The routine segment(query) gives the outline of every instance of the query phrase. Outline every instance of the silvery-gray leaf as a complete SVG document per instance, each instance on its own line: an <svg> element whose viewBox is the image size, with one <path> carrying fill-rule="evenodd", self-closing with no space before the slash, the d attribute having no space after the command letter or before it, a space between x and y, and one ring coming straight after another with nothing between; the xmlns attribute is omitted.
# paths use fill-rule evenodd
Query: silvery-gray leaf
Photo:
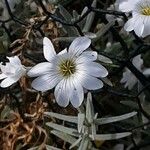
<svg viewBox="0 0 150 150"><path fill-rule="evenodd" d="M54 117L58 119L70 122L74 123L78 123L78 118L74 116L69 116L56 113L50 112L44 112L45 115L52 117Z"/></svg>
<svg viewBox="0 0 150 150"><path fill-rule="evenodd" d="M85 135L84 135L81 142L79 147L78 150L87 150L88 148L89 138Z"/></svg>
<svg viewBox="0 0 150 150"><path fill-rule="evenodd" d="M75 146L79 146L78 145L82 139L82 137L78 138L69 148L70 149L74 148Z"/></svg>
<svg viewBox="0 0 150 150"><path fill-rule="evenodd" d="M97 37L93 40L94 42L101 38L110 28L111 27L115 24L115 21L114 21L107 23L107 24L102 26L101 29L97 31L96 35Z"/></svg>
<svg viewBox="0 0 150 150"><path fill-rule="evenodd" d="M89 92L87 96L86 109L86 118L90 124L91 122L92 124L94 117L94 110L92 102L92 96L90 92Z"/></svg>
<svg viewBox="0 0 150 150"><path fill-rule="evenodd" d="M46 150L61 150L63 149L56 148L52 146L46 145Z"/></svg>
<svg viewBox="0 0 150 150"><path fill-rule="evenodd" d="M88 7L84 7L84 8L81 13L81 17L88 11Z"/></svg>
<svg viewBox="0 0 150 150"><path fill-rule="evenodd" d="M110 123L124 120L132 117L136 115L138 113L136 112L130 112L132 113L128 113L123 115L113 117L103 118L98 119L94 120L96 124L100 125L105 124L106 124Z"/></svg>
<svg viewBox="0 0 150 150"><path fill-rule="evenodd" d="M90 32L85 32L84 35L89 38L92 39L94 39L98 36L94 33Z"/></svg>
<svg viewBox="0 0 150 150"><path fill-rule="evenodd" d="M86 17L82 19L78 24L81 29L83 29L84 26L86 22ZM84 14L85 13L88 11L88 8L86 7L85 6L81 13L80 17L82 17Z"/></svg>
<svg viewBox="0 0 150 150"><path fill-rule="evenodd" d="M72 17L71 14L62 6L60 5L58 6L60 13L66 21L71 21Z"/></svg>
<svg viewBox="0 0 150 150"><path fill-rule="evenodd" d="M90 29L94 19L95 13L94 12L90 12L87 17L86 20L86 22L82 31L84 32L88 32ZM96 7L97 0L94 0L92 4L92 7Z"/></svg>
<svg viewBox="0 0 150 150"><path fill-rule="evenodd" d="M59 6L59 11L60 13L66 21L71 23L72 19L72 16L71 15L63 6L59 5L58 8ZM72 27L66 26L65 25L63 26L66 31L67 31L69 37L70 36L78 35L78 31L76 29L76 27L75 29L72 25Z"/></svg>
<svg viewBox="0 0 150 150"><path fill-rule="evenodd" d="M97 59L102 62L112 64L113 63L111 59L107 57L102 55L98 55L98 58Z"/></svg>
<svg viewBox="0 0 150 150"><path fill-rule="evenodd" d="M63 131L64 133L78 137L79 135L77 130L72 128L65 127L61 125L56 124L51 122L47 122L46 125L54 129L59 131Z"/></svg>
<svg viewBox="0 0 150 150"><path fill-rule="evenodd" d="M73 10L73 18L76 20L80 17L77 11L75 10Z"/></svg>
<svg viewBox="0 0 150 150"><path fill-rule="evenodd" d="M124 132L122 133L108 134L96 134L94 138L95 140L99 140L99 141L103 140L103 141L107 140L111 140L123 138L131 135L131 133L129 132ZM92 135L89 136L92 137Z"/></svg>
<svg viewBox="0 0 150 150"><path fill-rule="evenodd" d="M80 133L82 129L84 123L85 117L85 115L81 113L78 113L78 132Z"/></svg>
<svg viewBox="0 0 150 150"><path fill-rule="evenodd" d="M92 134L92 138L94 141L94 137L96 134L96 127L95 123L92 123L91 128L92 132L91 136Z"/></svg>
<svg viewBox="0 0 150 150"><path fill-rule="evenodd" d="M101 80L108 85L112 87L113 87L113 85L111 81L106 77L104 78L101 79Z"/></svg>
<svg viewBox="0 0 150 150"><path fill-rule="evenodd" d="M71 144L75 143L77 139L71 136L60 131L54 130L52 130L51 133L65 141Z"/></svg>
<svg viewBox="0 0 150 150"><path fill-rule="evenodd" d="M64 25L63 26L63 27L66 31L68 35L68 37L71 37L79 35L79 34L75 27L71 26L71 27Z"/></svg>

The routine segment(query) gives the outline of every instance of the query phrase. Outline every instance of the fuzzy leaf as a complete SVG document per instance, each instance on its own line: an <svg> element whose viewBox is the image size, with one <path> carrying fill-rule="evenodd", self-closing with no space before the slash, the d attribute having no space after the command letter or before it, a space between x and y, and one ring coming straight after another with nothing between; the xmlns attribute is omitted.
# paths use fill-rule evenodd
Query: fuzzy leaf
<svg viewBox="0 0 150 150"><path fill-rule="evenodd" d="M110 58L106 57L102 55L98 55L98 60L104 63L112 64L113 63Z"/></svg>
<svg viewBox="0 0 150 150"><path fill-rule="evenodd" d="M108 134L99 134L95 135L94 139L97 140L101 140L99 141L104 140L102 141L107 140L111 140L123 138L128 136L132 134L129 132L124 132L122 133ZM92 135L89 136L92 137Z"/></svg>
<svg viewBox="0 0 150 150"><path fill-rule="evenodd" d="M63 149L56 148L52 146L46 145L46 150L61 150Z"/></svg>
<svg viewBox="0 0 150 150"><path fill-rule="evenodd" d="M46 123L46 125L54 129L59 131L63 131L64 133L78 137L79 135L77 130L75 129L70 128L62 126L63 125L59 125L51 122L47 122L49 123Z"/></svg>
<svg viewBox="0 0 150 150"><path fill-rule="evenodd" d="M68 116L56 113L50 112L44 112L44 114L48 116L57 118L58 119L70 122L74 123L78 123L78 118L74 116Z"/></svg>
<svg viewBox="0 0 150 150"><path fill-rule="evenodd" d="M60 131L54 130L52 130L51 133L65 141L71 144L74 144L76 142L76 138L73 137Z"/></svg>
<svg viewBox="0 0 150 150"><path fill-rule="evenodd" d="M124 120L134 116L138 113L136 112L130 112L132 113L128 113L123 115L113 117L103 118L97 119L96 118L95 123L99 125L106 124L114 122L116 122Z"/></svg>
<svg viewBox="0 0 150 150"><path fill-rule="evenodd" d="M85 117L85 115L81 113L78 113L78 132L80 133L82 129L84 123Z"/></svg>
<svg viewBox="0 0 150 150"><path fill-rule="evenodd" d="M86 135L84 136L83 137L78 150L87 150L88 149L89 139Z"/></svg>
<svg viewBox="0 0 150 150"><path fill-rule="evenodd" d="M69 148L70 149L71 149L78 145L82 139L82 137L81 137L75 141Z"/></svg>
<svg viewBox="0 0 150 150"><path fill-rule="evenodd" d="M87 96L86 110L86 118L90 124L91 122L92 124L94 117L94 110L92 102L92 96L90 92L89 92Z"/></svg>
<svg viewBox="0 0 150 150"><path fill-rule="evenodd" d="M87 17L86 20L86 22L82 31L84 32L88 32L90 29L94 19L95 13L94 12L90 12ZM92 7L96 7L97 0L94 0L92 4Z"/></svg>

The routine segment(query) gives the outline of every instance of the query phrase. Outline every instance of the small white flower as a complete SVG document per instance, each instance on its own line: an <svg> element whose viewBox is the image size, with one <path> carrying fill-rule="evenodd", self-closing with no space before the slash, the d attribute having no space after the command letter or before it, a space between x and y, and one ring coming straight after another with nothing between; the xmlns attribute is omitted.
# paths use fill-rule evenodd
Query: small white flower
<svg viewBox="0 0 150 150"><path fill-rule="evenodd" d="M123 83L125 83L124 87L126 88L127 87L130 91L138 81L138 80L135 76L129 69L125 68L125 73L124 71L123 76L120 82ZM139 56L134 57L132 61L133 65L141 72L145 75L148 76L150 75L150 69L148 68L144 68L143 70L143 58L142 60L141 55L137 55Z"/></svg>
<svg viewBox="0 0 150 150"><path fill-rule="evenodd" d="M126 31L130 31L134 30L136 34L140 37L145 37L149 35L150 35L150 27L149 29L150 25L150 0L120 0L118 1L119 5L119 9L124 12L132 12L132 16L131 19L128 20L124 27Z"/></svg>
<svg viewBox="0 0 150 150"><path fill-rule="evenodd" d="M84 98L84 88L90 90L94 90L99 89L103 87L103 83L101 80L97 79L97 77L101 77L102 78L107 76L108 74L107 70L101 65L95 62L94 62L97 58L97 52L91 51L85 51L90 45L91 44L91 40L89 38L85 37L79 37L74 40L71 44L68 50L66 49L57 54L56 53L54 49L53 45L49 39L45 37L43 41L44 47L43 46L44 56L45 58L48 62L39 63L30 70L29 69L28 75L31 77L35 77L40 76L32 82L32 87L37 90L39 91L43 91L43 92L53 88L56 86L54 94L57 102L60 106L66 107L69 103L70 100L72 104L75 107L79 107L81 104Z"/></svg>
<svg viewBox="0 0 150 150"><path fill-rule="evenodd" d="M5 88L10 86L14 83L18 81L21 77L25 75L26 71L25 67L22 65L20 59L19 60L18 56L13 56L15 57L6 57L10 60L9 61L8 63L7 61L5 66L3 63L0 63L0 68L2 73L0 75L0 80L4 79L3 80L0 84L0 87Z"/></svg>

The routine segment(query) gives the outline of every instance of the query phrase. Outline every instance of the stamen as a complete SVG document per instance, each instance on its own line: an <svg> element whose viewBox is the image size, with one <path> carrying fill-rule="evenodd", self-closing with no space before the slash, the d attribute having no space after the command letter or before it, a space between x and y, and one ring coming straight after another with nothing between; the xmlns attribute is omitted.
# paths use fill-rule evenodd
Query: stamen
<svg viewBox="0 0 150 150"><path fill-rule="evenodd" d="M60 64L59 69L60 73L65 77L67 77L74 73L76 69L75 64L72 60L66 60L64 61Z"/></svg>
<svg viewBox="0 0 150 150"><path fill-rule="evenodd" d="M142 14L148 16L150 16L150 7L144 7L146 8L142 8Z"/></svg>

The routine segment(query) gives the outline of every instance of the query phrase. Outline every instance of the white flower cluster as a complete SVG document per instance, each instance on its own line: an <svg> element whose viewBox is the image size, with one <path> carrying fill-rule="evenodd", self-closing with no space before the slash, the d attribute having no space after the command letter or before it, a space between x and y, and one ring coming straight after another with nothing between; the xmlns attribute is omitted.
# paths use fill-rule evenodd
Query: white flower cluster
<svg viewBox="0 0 150 150"><path fill-rule="evenodd" d="M119 10L123 12L127 13L131 12L132 14L131 18L127 21L124 27L126 31L130 31L134 30L135 33L140 37L145 37L149 35L150 35L150 0L117 0L116 2L119 6Z"/></svg>
<svg viewBox="0 0 150 150"><path fill-rule="evenodd" d="M103 78L107 76L108 72L100 63L94 62L97 58L97 52L87 50L91 44L91 40L86 37L79 37L74 40L69 47L69 50L65 49L57 54L56 53L52 43L49 39L45 37L43 41L43 50L44 56L47 62L43 62L38 64L32 68L28 72L26 67L22 65L20 60L17 56L13 57L8 57L9 61L4 65L2 62L0 65L1 72L0 76L0 80L5 79L1 82L0 86L4 88L10 86L14 83L18 81L20 78L26 74L30 77L37 77L32 83L32 87L38 91L44 92L51 89L55 87L54 93L57 103L61 106L65 107L71 102L74 107L79 107L83 101L84 97L84 89L91 90L95 90L99 89L103 87L103 82L99 78Z"/></svg>

